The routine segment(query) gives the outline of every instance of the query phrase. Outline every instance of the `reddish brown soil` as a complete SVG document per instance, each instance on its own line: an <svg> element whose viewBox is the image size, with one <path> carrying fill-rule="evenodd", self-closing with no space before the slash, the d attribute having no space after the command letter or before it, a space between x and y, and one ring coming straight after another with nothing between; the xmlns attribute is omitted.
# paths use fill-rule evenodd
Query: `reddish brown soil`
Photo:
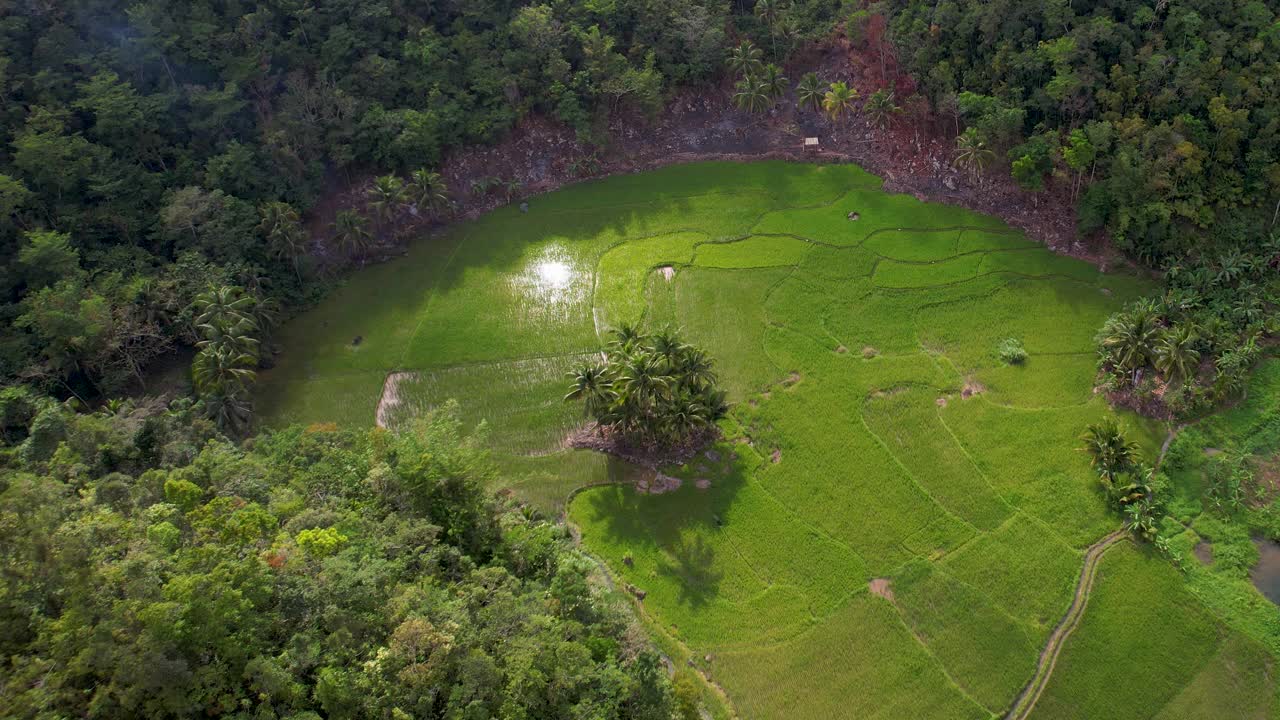
<svg viewBox="0 0 1280 720"><path fill-rule="evenodd" d="M931 113L923 103L898 102L906 108L888 128L873 127L859 111L835 124L819 112L796 109L794 96L785 98L767 115L752 115L734 108L727 80L722 86L677 92L657 118L649 120L622 112L610 123L608 148L596 149L578 141L571 130L538 115L525 119L502 141L490 146L462 148L453 152L440 167L458 205L446 220L475 217L498 206L585 179L701 160L785 159L810 162L854 162L885 178L886 190L911 194L919 199L954 204L1000 217L1058 252L1105 265L1117 258L1102 237L1078 238L1068 183L1051 182L1044 193L1029 193L1017 188L1003 168L991 167L978 185L952 165L954 138L959 129L954 118ZM874 44L855 50L841 37L801 53L785 70L793 82L809 70L825 80L846 80L858 88L862 98L881 87L894 86L897 98L908 98L915 88L910 78L897 70L891 51ZM338 183L319 203L308 220L322 258L333 254L326 241L334 213L345 207L361 207L368 176ZM398 253L394 237L408 237L443 220L403 213L369 260ZM479 197L469 192L473 180L492 177L520 182L520 190L509 200L502 191ZM821 151L803 151L804 137L819 137ZM595 159L588 172L583 170L585 158Z"/></svg>
<svg viewBox="0 0 1280 720"><path fill-rule="evenodd" d="M680 444L672 446L640 445L630 442L622 435L600 426L593 421L570 433L563 442L566 448L589 449L609 454L639 466L657 471L661 467L682 466L720 437L718 428L713 427L685 438Z"/></svg>

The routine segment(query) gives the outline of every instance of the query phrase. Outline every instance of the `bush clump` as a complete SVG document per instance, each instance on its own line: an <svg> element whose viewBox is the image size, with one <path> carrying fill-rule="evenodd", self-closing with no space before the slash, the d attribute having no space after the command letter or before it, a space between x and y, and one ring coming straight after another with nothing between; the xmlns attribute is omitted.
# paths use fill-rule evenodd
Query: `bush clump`
<svg viewBox="0 0 1280 720"><path fill-rule="evenodd" d="M998 355L1003 362L1010 365L1018 365L1023 363L1027 360L1028 355L1020 340L1016 338L1008 338L1001 342L997 349Z"/></svg>

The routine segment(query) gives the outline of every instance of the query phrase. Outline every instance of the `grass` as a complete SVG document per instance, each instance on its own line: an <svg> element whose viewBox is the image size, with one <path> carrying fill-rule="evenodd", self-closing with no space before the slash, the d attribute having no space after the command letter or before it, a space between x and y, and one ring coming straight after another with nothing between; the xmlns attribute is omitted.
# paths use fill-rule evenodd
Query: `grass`
<svg viewBox="0 0 1280 720"><path fill-rule="evenodd" d="M281 331L287 351L263 380L260 407L266 421L372 425L387 373L404 373L387 420L395 426L450 398L458 398L468 423L486 423L503 487L547 513L566 513L588 549L632 595L651 634L677 662L691 661L722 688L741 717L989 718L1003 713L1033 672L1040 648L1070 601L1085 547L1116 528L1077 440L1084 427L1111 412L1094 392L1093 334L1107 314L1149 289L1145 281L1053 255L996 219L881 191L879 179L853 166L704 163L591 182L530 200L527 214L509 206L416 243L404 258L359 272L325 302ZM1181 578L1165 563L1128 549L1106 560L1095 600L1046 693L1045 717L1204 716L1216 701L1249 717L1273 693L1269 631L1258 606L1237 612L1240 588L1206 571ZM647 471L560 444L580 410L561 402L567 369L599 352L608 330L624 322L676 327L712 354L734 407L718 446L670 472L684 482L675 492L647 496L633 486ZM1254 395L1208 433L1264 445L1277 405ZM1104 680L1128 675L1135 654L1155 679L1151 687L1119 693ZM1164 428L1126 414L1121 419L1150 455L1163 440ZM1018 337L1029 355L1017 366L999 359L998 344ZM868 592L871 580L887 581L893 599Z"/></svg>
<svg viewBox="0 0 1280 720"><path fill-rule="evenodd" d="M1038 720L1087 717L1092 719L1152 717L1185 691L1205 695L1197 700L1227 701L1230 686L1206 687L1197 679L1232 636L1185 588L1180 574L1163 559L1123 544L1104 556L1089 605L1079 627L1064 645L1056 669L1032 716ZM1265 665L1239 668L1240 673L1261 673ZM1222 713L1217 717L1237 717Z"/></svg>

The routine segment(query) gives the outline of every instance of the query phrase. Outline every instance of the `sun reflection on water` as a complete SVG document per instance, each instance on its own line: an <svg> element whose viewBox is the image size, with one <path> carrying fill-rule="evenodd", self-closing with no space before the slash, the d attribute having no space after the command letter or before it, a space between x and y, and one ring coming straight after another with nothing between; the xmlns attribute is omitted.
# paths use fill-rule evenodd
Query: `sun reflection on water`
<svg viewBox="0 0 1280 720"><path fill-rule="evenodd" d="M556 261L540 262L535 268L540 282L546 289L562 289L567 287L572 277L572 271L568 263Z"/></svg>

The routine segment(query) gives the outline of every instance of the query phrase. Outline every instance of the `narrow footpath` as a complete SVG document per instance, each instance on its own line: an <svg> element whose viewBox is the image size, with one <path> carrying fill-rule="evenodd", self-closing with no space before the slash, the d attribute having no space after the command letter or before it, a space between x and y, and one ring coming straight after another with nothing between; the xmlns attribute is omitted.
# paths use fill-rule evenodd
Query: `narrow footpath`
<svg viewBox="0 0 1280 720"><path fill-rule="evenodd" d="M1084 562L1071 605L1054 630L1039 657L1036 672L1015 701L1004 720L1024 720L1030 715L1052 674L1062 645L1079 624L1087 604L1101 559L1107 550L1128 536L1123 530L1116 530L1092 545L1086 550Z"/></svg>

